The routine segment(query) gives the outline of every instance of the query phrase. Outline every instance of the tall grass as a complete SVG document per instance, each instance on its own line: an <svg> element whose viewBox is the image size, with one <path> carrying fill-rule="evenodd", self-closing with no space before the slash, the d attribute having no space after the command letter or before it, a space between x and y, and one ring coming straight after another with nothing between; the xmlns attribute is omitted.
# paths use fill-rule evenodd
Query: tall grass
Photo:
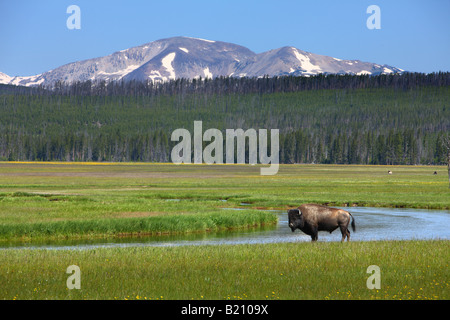
<svg viewBox="0 0 450 320"><path fill-rule="evenodd" d="M277 219L276 215L271 213L254 210L243 210L238 212L226 212L222 211L183 215L179 214L137 218L112 218L106 219L72 220L56 221L35 223L5 224L0 225L0 238L5 240L19 238L26 240L47 238L54 239L71 237L72 238L92 238L118 236L171 234L207 231L217 231L227 229L243 228L276 223Z"/></svg>
<svg viewBox="0 0 450 320"><path fill-rule="evenodd" d="M330 242L203 246L164 247L103 248L84 250L0 250L0 299L208 299L389 299L449 299L450 271L448 264L450 260L449 241L375 241L342 243ZM78 265L81 271L81 290L68 290L66 286L66 268L71 265ZM371 265L380 266L381 289L368 289L366 284L369 276L366 269Z"/></svg>

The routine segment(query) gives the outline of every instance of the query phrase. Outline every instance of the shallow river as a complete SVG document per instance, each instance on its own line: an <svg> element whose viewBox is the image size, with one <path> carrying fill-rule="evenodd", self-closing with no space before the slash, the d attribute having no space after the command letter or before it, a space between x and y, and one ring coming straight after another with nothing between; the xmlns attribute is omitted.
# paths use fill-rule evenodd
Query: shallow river
<svg viewBox="0 0 450 320"><path fill-rule="evenodd" d="M25 243L17 243L0 244L1 248L26 248L67 249L83 249L99 247L165 246L208 245L295 242L310 241L311 237L298 230L292 232L288 226L287 215L286 211L270 210L279 217L277 226L271 226L233 231L214 232L184 235L141 237L94 240L71 240ZM356 227L356 233L351 230L351 241L434 239L450 239L450 210L430 210L360 207L342 208L349 211L355 219ZM326 232L319 232L319 241L341 241L341 235L339 229L330 234Z"/></svg>

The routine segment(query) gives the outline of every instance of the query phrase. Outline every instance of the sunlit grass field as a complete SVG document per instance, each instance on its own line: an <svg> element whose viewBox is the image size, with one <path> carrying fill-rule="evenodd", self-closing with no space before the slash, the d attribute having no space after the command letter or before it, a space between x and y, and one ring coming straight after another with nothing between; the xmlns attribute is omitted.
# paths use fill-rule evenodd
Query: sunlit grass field
<svg viewBox="0 0 450 320"><path fill-rule="evenodd" d="M356 166L316 165L281 165L278 174L273 176L261 176L259 166L239 165L200 165L93 163L0 163L0 239L23 238L99 237L103 236L189 232L245 227L276 222L271 214L251 209L298 207L301 203L310 202L340 206L383 206L444 209L450 208L450 200L446 167L416 166ZM239 207L243 203L250 204L244 212L221 211L221 207ZM392 171L392 175L387 174L388 169Z"/></svg>
<svg viewBox="0 0 450 320"><path fill-rule="evenodd" d="M206 165L75 163L5 163L0 163L0 242L74 238L88 238L194 232L206 232L214 230L248 228L277 222L275 215L258 209L296 207L305 201L340 206L381 206L446 209L450 208L450 201L446 166L346 166L324 165L281 165L277 176L260 176L259 166L239 165ZM335 242L132 248L103 248L80 250L46 250L14 249L0 250L0 299L258 299L449 299L449 240L437 241L384 241L339 243ZM366 285L368 265L379 265L381 272L381 289L369 290ZM78 265L81 270L81 290L67 290L68 265ZM238 207L246 210L222 210L227 207Z"/></svg>
<svg viewBox="0 0 450 320"><path fill-rule="evenodd" d="M342 243L336 242L203 246L169 247L103 248L87 250L0 250L0 299L112 299L123 300L220 299L242 300L303 299L409 299L450 299L449 241L374 241ZM69 276L65 271L69 265L77 265L80 269L80 289L67 289L66 282ZM367 273L367 268L372 265L380 266L380 289L367 289L367 281L371 274Z"/></svg>

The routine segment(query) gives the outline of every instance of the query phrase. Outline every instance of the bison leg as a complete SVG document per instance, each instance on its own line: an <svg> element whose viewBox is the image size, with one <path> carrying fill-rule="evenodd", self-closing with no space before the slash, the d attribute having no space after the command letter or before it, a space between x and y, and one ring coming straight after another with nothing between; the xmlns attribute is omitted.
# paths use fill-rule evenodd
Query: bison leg
<svg viewBox="0 0 450 320"><path fill-rule="evenodd" d="M347 237L347 241L349 241L350 237L350 231L349 231L347 226L340 226L340 228L342 236L341 242L344 242L346 237Z"/></svg>
<svg viewBox="0 0 450 320"><path fill-rule="evenodd" d="M316 228L312 228L311 232L311 236L312 242L317 241L318 239L318 229Z"/></svg>

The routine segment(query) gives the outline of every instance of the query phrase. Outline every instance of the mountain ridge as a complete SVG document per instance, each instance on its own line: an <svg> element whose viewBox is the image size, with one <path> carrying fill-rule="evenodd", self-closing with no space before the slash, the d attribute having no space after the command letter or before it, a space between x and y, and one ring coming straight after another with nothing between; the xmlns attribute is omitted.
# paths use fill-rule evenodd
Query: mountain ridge
<svg viewBox="0 0 450 320"><path fill-rule="evenodd" d="M245 77L282 76L286 75L303 76L309 76L321 73L328 74L367 74L372 75L396 73L400 73L404 70L392 66L354 60L345 60L304 51L291 46L287 46L260 53L256 53L243 46L226 42L180 36L162 39L115 52L106 56L72 62L37 75L21 77L13 77L0 72L0 83L26 86L51 85L58 81L69 83L80 81L114 81L121 80L128 81L132 80L147 81L167 81L179 78L212 78L220 76Z"/></svg>

